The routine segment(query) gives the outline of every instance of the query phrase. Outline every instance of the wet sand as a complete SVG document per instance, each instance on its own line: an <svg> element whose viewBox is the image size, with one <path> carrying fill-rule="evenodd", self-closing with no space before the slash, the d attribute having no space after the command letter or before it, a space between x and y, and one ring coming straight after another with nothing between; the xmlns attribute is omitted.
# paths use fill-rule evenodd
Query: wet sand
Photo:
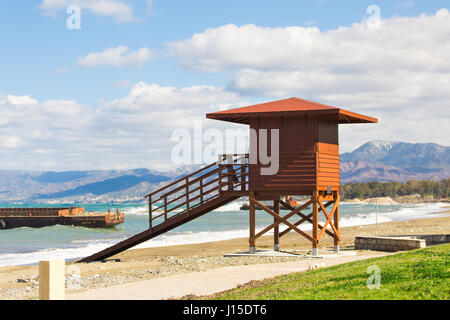
<svg viewBox="0 0 450 320"><path fill-rule="evenodd" d="M177 274L200 271L227 266L256 264L294 261L300 257L224 257L223 254L248 251L248 238L187 245L129 250L113 257L121 260L121 262L98 262L86 264L70 264L70 267L80 271L81 283L74 281L70 282L73 287L66 289L68 293L76 292L126 283L152 279ZM341 228L341 249L353 249L355 236L364 235L383 235L446 234L450 233L450 215L445 217L431 218L407 221L383 223L376 225L371 225ZM38 266L0 267L0 299L38 299ZM295 233L291 232L280 239L281 250L303 252L305 253L311 249L311 242ZM258 249L273 249L273 238L269 236L258 238L256 244ZM319 250L330 250L333 246L333 239L325 235L320 244ZM358 255L374 254L373 252L359 251ZM445 212L450 214L450 209Z"/></svg>

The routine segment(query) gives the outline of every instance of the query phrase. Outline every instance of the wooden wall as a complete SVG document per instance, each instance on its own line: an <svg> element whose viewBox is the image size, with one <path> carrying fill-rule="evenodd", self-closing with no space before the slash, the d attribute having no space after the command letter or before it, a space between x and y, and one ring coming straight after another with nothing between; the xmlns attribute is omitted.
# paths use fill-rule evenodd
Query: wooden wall
<svg viewBox="0 0 450 320"><path fill-rule="evenodd" d="M329 144L318 142L317 145L317 190L327 190L328 186L333 191L339 190L340 182L340 167L339 146L336 144Z"/></svg>
<svg viewBox="0 0 450 320"><path fill-rule="evenodd" d="M329 185L333 190L339 190L339 164L338 127L337 118L309 116L281 117L260 117L251 119L250 128L257 130L262 129L279 129L280 134L279 155L279 172L274 175L261 175L262 164L250 164L249 175L250 191L261 192L273 192L283 194L307 194L315 190L327 190ZM258 146L260 137L258 136ZM268 143L270 147L270 137Z"/></svg>

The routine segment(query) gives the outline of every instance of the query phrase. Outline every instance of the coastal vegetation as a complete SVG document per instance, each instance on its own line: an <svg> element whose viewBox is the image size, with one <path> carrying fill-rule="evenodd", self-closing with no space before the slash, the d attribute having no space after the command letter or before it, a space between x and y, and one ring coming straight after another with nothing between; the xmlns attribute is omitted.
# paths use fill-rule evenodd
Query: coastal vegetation
<svg viewBox="0 0 450 320"><path fill-rule="evenodd" d="M405 183L397 182L366 182L350 183L342 185L340 190L341 198L344 199L353 199L357 198L362 199L380 197L389 197L393 198L403 196L418 194L423 198L432 196L432 199L446 198L450 191L450 178L449 178L438 181L426 180L411 180Z"/></svg>
<svg viewBox="0 0 450 320"><path fill-rule="evenodd" d="M387 299L392 300L411 299L418 300L439 299L446 300L450 299L450 276L448 262L450 258L450 244L445 244L418 250L328 267L301 273L296 273L267 280L253 282L232 290L205 298L237 300L251 300L255 299L282 300L309 299L320 300L327 299L338 300L361 299ZM376 285L376 277L374 277L376 269L379 271L379 286Z"/></svg>

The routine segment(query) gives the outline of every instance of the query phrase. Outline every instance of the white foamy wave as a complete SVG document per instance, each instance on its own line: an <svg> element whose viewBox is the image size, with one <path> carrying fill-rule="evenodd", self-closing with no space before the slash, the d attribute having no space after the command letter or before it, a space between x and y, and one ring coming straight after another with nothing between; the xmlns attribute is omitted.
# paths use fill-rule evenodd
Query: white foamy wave
<svg viewBox="0 0 450 320"><path fill-rule="evenodd" d="M242 204L238 202L232 202L228 204L218 208L212 211L217 212L235 212L240 211Z"/></svg>
<svg viewBox="0 0 450 320"><path fill-rule="evenodd" d="M123 212L127 215L148 215L148 207L146 206L141 206L137 207L132 207L123 209Z"/></svg>
<svg viewBox="0 0 450 320"><path fill-rule="evenodd" d="M242 205L242 203L237 202L233 202L213 210L215 212L235 212L240 211L240 209ZM146 206L141 206L137 207L134 207L123 209L124 213L128 215L148 215L148 207ZM184 210L185 209L180 207L170 212L171 214L176 213L178 213L184 211ZM152 212L152 215L157 215L163 212L161 209L159 209ZM156 204L155 203L154 209L158 208L160 206Z"/></svg>
<svg viewBox="0 0 450 320"><path fill-rule="evenodd" d="M75 240L71 243L76 243L83 246L76 248L58 248L41 250L29 253L12 253L0 255L0 266L20 265L37 263L41 260L63 259L70 260L88 256L117 243L125 239L125 237L105 240ZM441 203L436 203L432 204L408 205L391 212L375 212L341 215L340 220L340 226L345 227L372 224L386 222L412 220L433 217L439 217L448 215L449 214L439 213L446 204ZM182 232L169 232L136 246L135 249L142 248L160 247L187 244L192 244L227 240L248 237L249 231L247 227L242 229L219 231L208 231L194 232L190 231ZM219 211L236 211L240 204L238 203L232 203L222 208L230 207L228 209ZM303 224L301 229L306 231L311 229L311 224ZM264 227L259 227L255 232L259 232ZM267 235L273 234L271 230ZM322 217L320 224L324 222Z"/></svg>
<svg viewBox="0 0 450 320"><path fill-rule="evenodd" d="M93 254L113 245L118 242L117 240L115 241L92 241L83 247L75 248L51 248L28 253L22 253L4 254L0 255L0 267L31 264L35 264L43 260L58 260L56 259L72 260L78 258L85 257Z"/></svg>
<svg viewBox="0 0 450 320"><path fill-rule="evenodd" d="M27 253L22 253L4 254L0 255L0 267L18 265L35 264L42 260L48 260L63 259L67 261L74 260L94 254L125 239L114 239L116 240L102 241L94 240L90 242L85 246L77 248L57 248L40 250L35 252ZM207 232L209 231L199 232L167 233L138 245L130 250L144 248L160 247L187 244L192 244L219 241L240 238L248 236L248 229L242 229L238 230L221 231ZM257 232L262 229L261 227Z"/></svg>
<svg viewBox="0 0 450 320"><path fill-rule="evenodd" d="M340 227L346 227L387 222L403 221L421 219L433 217L441 217L449 214L439 213L441 211L445 204L441 203L431 203L429 204L409 205L390 212L383 212L377 213L376 211L365 214L343 215L340 218Z"/></svg>
<svg viewBox="0 0 450 320"><path fill-rule="evenodd" d="M220 241L240 238L247 237L249 233L249 229L238 229L240 230L216 231L186 232L180 233L164 234L158 237L145 242L140 244L134 248L136 249L143 248L160 247L178 245L191 244Z"/></svg>

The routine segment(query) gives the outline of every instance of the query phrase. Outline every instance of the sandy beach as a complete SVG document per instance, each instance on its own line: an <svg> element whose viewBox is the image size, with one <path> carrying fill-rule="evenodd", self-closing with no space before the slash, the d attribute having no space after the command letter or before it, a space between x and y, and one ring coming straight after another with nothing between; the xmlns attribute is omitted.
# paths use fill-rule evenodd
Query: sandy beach
<svg viewBox="0 0 450 320"><path fill-rule="evenodd" d="M98 262L87 264L69 264L74 268L79 268L81 279L81 284L67 289L67 293L72 293L126 283L153 279L177 274L188 273L236 265L246 265L281 262L289 262L300 258L296 257L224 257L225 254L248 251L248 238L237 239L197 244L129 250L114 257L121 260L121 262L109 261L105 263ZM435 234L450 233L450 215L445 217L431 218L397 222L381 223L377 225L369 225L341 228L342 241L341 249L352 249L354 244L354 237L360 235L392 235ZM0 299L38 299L38 266L0 267ZM309 241L292 232L280 239L281 250L307 252L312 248ZM273 238L268 236L257 240L257 249L272 249ZM329 237L324 237L318 250L331 249L333 245L333 239ZM369 252L361 251L357 255L374 254ZM450 210L446 209L445 213L450 213Z"/></svg>

